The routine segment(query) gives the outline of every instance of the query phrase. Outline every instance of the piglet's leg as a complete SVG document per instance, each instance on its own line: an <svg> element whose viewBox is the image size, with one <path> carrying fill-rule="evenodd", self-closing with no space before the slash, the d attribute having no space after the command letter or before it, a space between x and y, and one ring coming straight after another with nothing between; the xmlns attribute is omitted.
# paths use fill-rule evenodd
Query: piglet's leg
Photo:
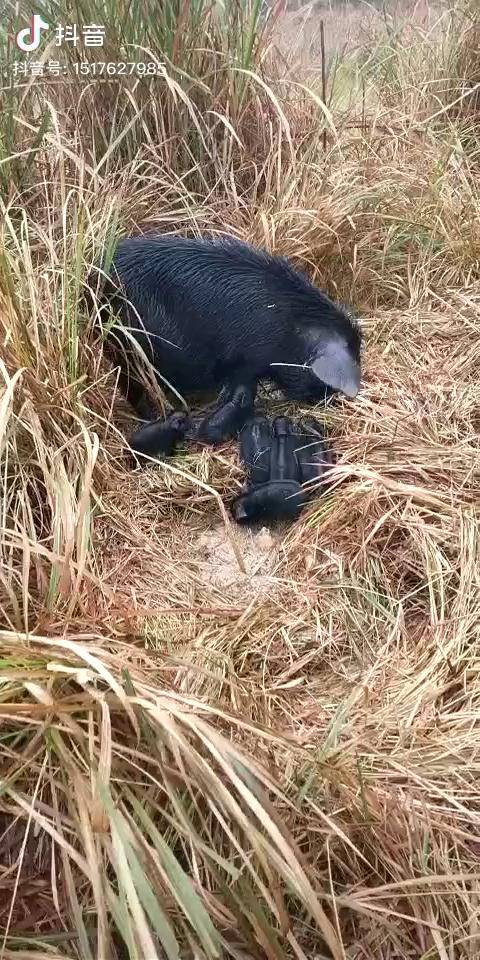
<svg viewBox="0 0 480 960"><path fill-rule="evenodd" d="M219 403L213 411L201 419L195 422L192 439L211 444L218 444L236 436L249 418L253 415L256 392L256 383L237 382L223 389L219 397Z"/></svg>

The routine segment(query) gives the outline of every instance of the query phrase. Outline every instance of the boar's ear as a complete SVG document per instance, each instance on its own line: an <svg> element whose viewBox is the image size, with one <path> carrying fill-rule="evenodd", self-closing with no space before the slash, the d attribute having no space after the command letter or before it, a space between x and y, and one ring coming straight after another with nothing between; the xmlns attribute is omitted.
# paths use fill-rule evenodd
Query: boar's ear
<svg viewBox="0 0 480 960"><path fill-rule="evenodd" d="M339 340L334 340L323 346L311 366L312 372L324 383L332 389L341 393L350 398L355 398L359 390L361 373L359 364L351 354L346 344Z"/></svg>

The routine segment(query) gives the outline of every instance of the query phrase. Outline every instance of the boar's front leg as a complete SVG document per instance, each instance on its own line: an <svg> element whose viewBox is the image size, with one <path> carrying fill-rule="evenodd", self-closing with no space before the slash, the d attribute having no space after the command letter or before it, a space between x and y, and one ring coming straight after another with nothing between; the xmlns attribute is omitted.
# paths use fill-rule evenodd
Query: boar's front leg
<svg viewBox="0 0 480 960"><path fill-rule="evenodd" d="M186 438L214 445L235 437L254 412L254 406L257 386L256 382L242 377L238 377L223 388L213 410L202 416L193 420L191 429L187 431Z"/></svg>
<svg viewBox="0 0 480 960"><path fill-rule="evenodd" d="M130 446L136 455L159 456L172 456L178 442L185 439L214 445L236 436L253 413L256 393L256 383L251 381L247 383L237 380L223 388L213 409L206 413L192 417L182 412L176 412L165 418L156 419L137 430L130 439Z"/></svg>

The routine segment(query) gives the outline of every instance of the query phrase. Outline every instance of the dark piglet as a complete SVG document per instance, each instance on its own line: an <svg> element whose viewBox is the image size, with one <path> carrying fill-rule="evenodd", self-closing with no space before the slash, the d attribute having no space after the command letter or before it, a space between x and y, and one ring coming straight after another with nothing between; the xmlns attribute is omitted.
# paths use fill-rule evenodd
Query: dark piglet
<svg viewBox="0 0 480 960"><path fill-rule="evenodd" d="M114 310L156 368L160 385L170 384L184 397L198 392L222 388L215 407L196 426L195 438L214 443L235 435L253 411L257 383L264 378L274 381L291 400L318 402L337 392L355 398L360 384L360 332L354 320L284 259L254 248L234 238L185 238L173 235L131 237L118 243L109 281L105 286L99 302ZM120 384L141 419L154 420L159 414L149 400L139 378L131 339L117 324L107 336L106 346L115 362L120 365ZM160 420L136 432L138 452L151 454L171 452L172 431Z"/></svg>
<svg viewBox="0 0 480 960"><path fill-rule="evenodd" d="M234 517L241 525L259 521L268 522L297 517L312 497L318 494L318 485L328 482L330 471L335 459L321 424L313 418L308 418L298 423L287 417L278 417L272 422L264 416L257 415L245 424L239 435L241 459L245 466L248 477L247 487L233 502L231 509Z"/></svg>

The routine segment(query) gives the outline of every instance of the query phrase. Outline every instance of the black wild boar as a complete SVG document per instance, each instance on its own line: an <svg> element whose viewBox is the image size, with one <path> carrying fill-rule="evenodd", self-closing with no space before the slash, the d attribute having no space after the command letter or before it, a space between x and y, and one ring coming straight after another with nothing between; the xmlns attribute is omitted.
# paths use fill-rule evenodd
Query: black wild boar
<svg viewBox="0 0 480 960"><path fill-rule="evenodd" d="M222 387L216 406L195 425L195 438L215 443L235 434L253 412L257 384L262 378L274 381L290 399L317 402L336 392L354 398L360 388L360 331L353 319L283 258L276 257L233 238L185 238L176 235L136 236L119 242L102 301L114 309L156 369L160 383L172 385L182 396ZM130 338L118 325L108 334L106 345L120 367L120 385L141 418L151 420L158 417L135 370L135 352ZM169 452L177 431L160 420L136 432L139 450L149 454Z"/></svg>

